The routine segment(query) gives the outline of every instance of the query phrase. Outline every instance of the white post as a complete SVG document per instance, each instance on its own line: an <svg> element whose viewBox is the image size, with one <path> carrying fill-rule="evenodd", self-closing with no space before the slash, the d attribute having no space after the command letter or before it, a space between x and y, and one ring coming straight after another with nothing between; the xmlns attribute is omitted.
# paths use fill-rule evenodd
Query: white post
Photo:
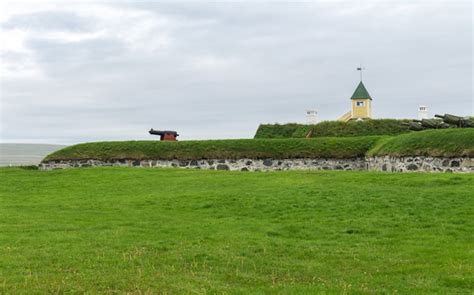
<svg viewBox="0 0 474 295"><path fill-rule="evenodd" d="M311 125L317 124L318 123L317 118L317 111L313 110L307 110L306 113L306 124Z"/></svg>
<svg viewBox="0 0 474 295"><path fill-rule="evenodd" d="M420 105L418 111L418 119L420 120L424 119L428 119L429 118L428 109L425 105Z"/></svg>

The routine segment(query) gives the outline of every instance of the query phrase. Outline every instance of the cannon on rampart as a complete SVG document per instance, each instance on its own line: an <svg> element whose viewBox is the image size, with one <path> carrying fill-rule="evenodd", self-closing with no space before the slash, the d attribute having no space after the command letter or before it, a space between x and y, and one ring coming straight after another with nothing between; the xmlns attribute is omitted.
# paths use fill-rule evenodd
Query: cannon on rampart
<svg viewBox="0 0 474 295"><path fill-rule="evenodd" d="M154 130L152 127L149 131L150 134L152 135L156 135L160 136L160 140L169 141L176 141L177 136L179 136L179 135L176 131L172 131L164 130L166 131Z"/></svg>
<svg viewBox="0 0 474 295"><path fill-rule="evenodd" d="M449 124L454 125L459 128L470 128L474 127L474 122L468 118L466 117L462 117L449 114L441 115L436 114L435 117L442 119L445 123Z"/></svg>
<svg viewBox="0 0 474 295"><path fill-rule="evenodd" d="M431 119L413 120L407 123L403 123L404 126L408 126L409 130L418 131L429 129L457 128L474 128L474 121L466 117L462 117L449 114L443 115L435 115L436 119L435 118Z"/></svg>

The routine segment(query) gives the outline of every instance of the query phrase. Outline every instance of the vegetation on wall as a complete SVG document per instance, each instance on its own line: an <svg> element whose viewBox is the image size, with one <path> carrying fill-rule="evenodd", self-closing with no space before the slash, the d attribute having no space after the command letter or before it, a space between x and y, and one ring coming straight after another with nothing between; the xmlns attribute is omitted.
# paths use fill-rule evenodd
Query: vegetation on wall
<svg viewBox="0 0 474 295"><path fill-rule="evenodd" d="M277 139L249 139L227 140L185 141L171 142L157 141L92 142L66 147L47 156L43 161L92 159L105 161L125 159L132 160L158 159L165 160L231 159L249 158L256 159L272 158L276 159L299 158L353 158L357 157L390 155L397 156L423 156L446 157L465 156L474 157L474 127L464 129L449 129L429 130L404 134L396 136L370 136L303 138Z"/></svg>
<svg viewBox="0 0 474 295"><path fill-rule="evenodd" d="M255 138L292 138L295 131L302 126L301 124L293 123L289 123L287 124L263 124L259 125L259 126L254 137Z"/></svg>
<svg viewBox="0 0 474 295"><path fill-rule="evenodd" d="M335 138L301 139L251 139L229 140L183 141L172 142L162 141L134 141L112 142L97 142L80 144L64 148L47 156L44 161L57 160L76 160L87 159L106 160L129 159L139 160L152 159L172 160L215 159L230 159L251 158L256 159L271 158L351 158L363 156L380 138L376 136L369 136L365 137Z"/></svg>
<svg viewBox="0 0 474 295"><path fill-rule="evenodd" d="M459 156L474 157L474 128L459 129L447 129L429 130L399 135L399 136L383 138L368 153L369 156L380 156L384 155L399 156L421 156L444 157L452 157Z"/></svg>
<svg viewBox="0 0 474 295"><path fill-rule="evenodd" d="M295 123L282 125L278 124L261 124L257 130L254 138L281 138L285 137L298 138L304 138L312 129L312 137L339 137L356 136L379 135L396 135L409 132L408 127L402 123L410 122L407 120L383 119L374 119L376 120L354 121L345 122L337 121L324 121L315 125L293 124Z"/></svg>

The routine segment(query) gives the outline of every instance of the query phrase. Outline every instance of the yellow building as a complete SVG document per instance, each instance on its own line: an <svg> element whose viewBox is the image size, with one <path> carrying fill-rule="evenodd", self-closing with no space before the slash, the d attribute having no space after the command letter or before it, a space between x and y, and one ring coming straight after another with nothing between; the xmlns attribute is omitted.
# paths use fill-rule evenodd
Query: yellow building
<svg viewBox="0 0 474 295"><path fill-rule="evenodd" d="M340 121L345 121L362 119L368 119L372 118L372 99L365 87L362 80L357 87L351 98L352 108L350 112L348 112L339 118Z"/></svg>

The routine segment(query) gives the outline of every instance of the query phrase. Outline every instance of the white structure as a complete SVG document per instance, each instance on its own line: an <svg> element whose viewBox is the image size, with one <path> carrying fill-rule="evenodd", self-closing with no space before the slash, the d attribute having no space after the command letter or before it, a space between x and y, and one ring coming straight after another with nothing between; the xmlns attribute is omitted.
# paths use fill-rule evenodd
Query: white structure
<svg viewBox="0 0 474 295"><path fill-rule="evenodd" d="M424 119L428 119L429 118L428 109L426 106L422 105L420 105L418 111L418 119L420 120Z"/></svg>
<svg viewBox="0 0 474 295"><path fill-rule="evenodd" d="M318 123L317 118L317 111L313 110L307 110L306 113L306 123L309 124L316 124Z"/></svg>

